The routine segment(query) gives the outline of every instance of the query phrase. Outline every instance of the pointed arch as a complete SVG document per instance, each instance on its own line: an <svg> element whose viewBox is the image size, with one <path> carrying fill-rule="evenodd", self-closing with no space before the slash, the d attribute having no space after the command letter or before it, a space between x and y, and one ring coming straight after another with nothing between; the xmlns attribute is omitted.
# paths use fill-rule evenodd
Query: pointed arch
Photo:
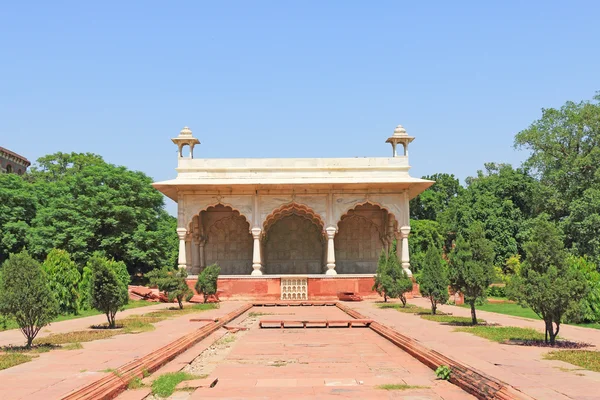
<svg viewBox="0 0 600 400"><path fill-rule="evenodd" d="M375 273L379 255L383 248L387 250L394 238L394 233L398 228L395 216L384 207L369 201L365 201L350 208L343 214L338 222L338 231L334 239L335 243L335 249L336 269L338 274L361 273Z"/></svg>
<svg viewBox="0 0 600 400"><path fill-rule="evenodd" d="M266 218L263 224L263 233L268 232L269 228L279 219L285 216L292 215L296 215L307 220L320 227L322 231L326 225L320 215L311 208L306 205L294 202L289 203L279 207L270 213Z"/></svg>

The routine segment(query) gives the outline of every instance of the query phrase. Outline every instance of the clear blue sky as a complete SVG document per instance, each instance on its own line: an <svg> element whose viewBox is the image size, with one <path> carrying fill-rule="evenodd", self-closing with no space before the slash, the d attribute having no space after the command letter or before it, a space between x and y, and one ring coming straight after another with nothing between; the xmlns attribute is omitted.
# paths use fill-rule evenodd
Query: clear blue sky
<svg viewBox="0 0 600 400"><path fill-rule="evenodd" d="M444 171L465 179L490 161L518 164L527 156L512 149L513 135L539 117L541 107L558 107L568 100L590 99L600 87L600 1L409 2L308 1L136 2L46 2L4 2L0 11L0 144L33 160L56 151L96 152L110 162L143 171L159 181L175 177L176 148L169 140L188 124L202 143L195 157L329 157L388 156L392 150L384 142L399 122L416 138L409 149L414 177Z"/></svg>

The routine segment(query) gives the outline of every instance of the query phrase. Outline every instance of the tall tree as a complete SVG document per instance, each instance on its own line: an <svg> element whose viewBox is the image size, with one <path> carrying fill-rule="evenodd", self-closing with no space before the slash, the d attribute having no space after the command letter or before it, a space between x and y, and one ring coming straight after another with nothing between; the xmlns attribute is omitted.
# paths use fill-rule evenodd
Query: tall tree
<svg viewBox="0 0 600 400"><path fill-rule="evenodd" d="M418 196L410 201L410 215L411 219L420 220L436 220L438 215L447 207L452 199L460 196L464 189L461 185L458 179L451 174L443 173L432 174L421 178L435 181L436 183Z"/></svg>
<svg viewBox="0 0 600 400"><path fill-rule="evenodd" d="M435 221L427 220L411 220L411 234L409 242L409 247L411 258L411 269L413 273L417 274L421 272L423 268L423 264L425 259L427 250L431 247L439 248L441 249L444 243L444 236L441 230L440 224Z"/></svg>
<svg viewBox="0 0 600 400"><path fill-rule="evenodd" d="M526 170L516 169L507 164L486 163L485 171L478 171L477 177L467 177L467 187L460 197L453 200L445 211L440 214L439 221L443 232L447 233L446 240L446 247L459 234L465 235L475 221L484 225L487 238L492 241L495 255L494 263L499 266L504 265L507 259L516 254L523 254L523 245L525 238L523 232L524 222L536 214L536 200L539 195L539 184L530 176Z"/></svg>
<svg viewBox="0 0 600 400"><path fill-rule="evenodd" d="M584 191L581 197L574 200L569 204L569 214L564 220L563 224L566 235L566 244L574 254L581 256L588 256L590 261L596 263L596 268L600 270L600 185L588 188Z"/></svg>
<svg viewBox="0 0 600 400"><path fill-rule="evenodd" d="M37 164L28 176L39 199L37 212L31 223L27 240L32 253L42 259L53 248L61 248L69 252L78 264L84 265L94 251L102 251L109 257L126 263L130 273L146 271L164 265L175 265L177 238L174 226L174 218L168 215L163 208L163 196L151 186L152 180L144 174L106 163L100 156L92 154L56 153L39 159Z"/></svg>
<svg viewBox="0 0 600 400"><path fill-rule="evenodd" d="M578 103L568 101L560 109L550 108L542 109L542 116L527 128L515 135L514 148L530 150L531 154L525 165L531 168L544 186L545 192L543 206L555 221L568 215L570 202L582 197L583 193L589 188L600 184L600 96L600 92L590 101L582 101Z"/></svg>
<svg viewBox="0 0 600 400"><path fill-rule="evenodd" d="M573 304L578 302L587 294L587 284L582 272L568 263L568 254L564 249L562 233L556 224L549 220L549 215L543 214L533 221L533 226L530 233L530 240L525 244L526 257L517 276L513 277L509 283L509 296L532 309L545 322L546 341L553 345L560 330L560 326L563 316Z"/></svg>
<svg viewBox="0 0 600 400"><path fill-rule="evenodd" d="M16 253L20 251L25 247L27 234L29 230L31 222L34 217L36 212L37 200L35 193L31 190L31 186L23 177L16 174L0 174L0 263L7 258L10 253Z"/></svg>
<svg viewBox="0 0 600 400"><path fill-rule="evenodd" d="M485 291L492 282L494 275L493 261L494 257L493 246L491 242L485 236L485 232L482 224L478 222L474 222L466 232L466 236L459 235L456 240L456 245L450 254L450 262L449 275L450 285L455 292L459 291L464 294L465 301L469 304L471 309L472 323L477 324L475 304L478 299L485 298Z"/></svg>

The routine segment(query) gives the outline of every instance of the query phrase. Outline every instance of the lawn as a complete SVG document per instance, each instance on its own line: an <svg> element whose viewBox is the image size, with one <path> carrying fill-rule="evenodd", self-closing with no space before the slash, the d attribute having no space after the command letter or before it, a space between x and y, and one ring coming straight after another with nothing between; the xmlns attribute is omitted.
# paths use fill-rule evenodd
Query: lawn
<svg viewBox="0 0 600 400"><path fill-rule="evenodd" d="M421 314L421 318L432 321L438 322L449 325L462 326L472 326L472 317L464 317L448 315L441 315ZM485 324L485 320L478 319L478 324Z"/></svg>
<svg viewBox="0 0 600 400"><path fill-rule="evenodd" d="M530 328L525 328L505 326L474 326L470 327L461 327L454 330L458 332L467 332L487 339L495 342L504 343L512 341L544 341L544 334Z"/></svg>
<svg viewBox="0 0 600 400"><path fill-rule="evenodd" d="M424 314L431 314L431 309L427 308L420 307L412 304L407 304L404 306L400 303L376 303L376 307L383 309L393 309L403 313Z"/></svg>
<svg viewBox="0 0 600 400"><path fill-rule="evenodd" d="M477 310L492 312L519 317L529 318L539 320L541 319L530 309L526 307L523 307L515 303L484 303L486 304L476 306ZM567 324L587 328L600 329L600 323L583 323L579 324ZM460 307L466 308L470 308L470 305L461 305Z"/></svg>
<svg viewBox="0 0 600 400"><path fill-rule="evenodd" d="M68 320L81 318L103 314L96 310L92 309L90 310L84 310L79 314L75 315L71 314L65 315L60 315L51 322L58 322ZM126 306L125 304L124 310L132 309L136 308L149 306L159 304L159 303L140 300L135 301L130 301ZM0 322L0 331L12 329L17 329L18 327L17 323L11 319L7 319L5 323Z"/></svg>
<svg viewBox="0 0 600 400"><path fill-rule="evenodd" d="M492 312L514 316L521 317L536 319L540 319L531 309L521 306L515 303L486 303L481 305L477 305L476 308L478 310ZM470 309L470 305L466 304L461 306L461 307Z"/></svg>
<svg viewBox="0 0 600 400"><path fill-rule="evenodd" d="M560 351L552 351L546 354L543 358L550 360L559 360L578 366L591 371L600 372L600 352L587 350L562 350Z"/></svg>

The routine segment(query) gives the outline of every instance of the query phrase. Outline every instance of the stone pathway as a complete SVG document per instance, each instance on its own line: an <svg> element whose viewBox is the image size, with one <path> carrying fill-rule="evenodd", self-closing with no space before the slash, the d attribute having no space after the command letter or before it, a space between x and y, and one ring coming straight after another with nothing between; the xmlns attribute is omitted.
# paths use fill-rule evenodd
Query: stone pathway
<svg viewBox="0 0 600 400"><path fill-rule="evenodd" d="M464 332L453 332L455 327L423 319L416 315L398 312L392 309L378 309L372 300L358 303L345 303L367 317L376 319L380 322L418 340L426 346L465 363L511 385L537 399L573 399L588 400L600 398L600 373L579 370L573 365L559 361L543 360L543 354L551 350L545 348L505 345L494 342ZM516 326L542 328L541 322L537 321L487 312L478 312L478 316L489 322L495 322L507 326ZM600 344L600 331L592 329L567 326L561 332L561 336L570 340L583 341L594 344ZM442 306L441 311L452 313L459 316L470 316L470 310L453 306ZM426 299L411 299L411 303L424 307L428 305Z"/></svg>
<svg viewBox="0 0 600 400"><path fill-rule="evenodd" d="M93 316L73 319L59 322L52 323L41 330L37 337L40 338L55 333L63 333L87 329L91 326L106 323L106 316L102 314ZM0 331L0 347L11 345L24 345L26 341L25 338L19 329ZM144 314L166 308L176 306L176 304L162 303L157 303L153 305L126 310L117 314L117 318L122 319L128 316Z"/></svg>
<svg viewBox="0 0 600 400"><path fill-rule="evenodd" d="M136 334L123 334L106 339L82 343L83 348L76 350L55 350L42 354L32 361L4 370L0 371L0 399L29 399L33 398L58 399L76 389L92 382L107 374L106 370L116 368L136 358L140 357L160 348L186 334L201 327L206 322L188 322L191 317L198 316L214 318L232 311L243 304L238 302L226 302L218 309L201 312L197 314L189 314L155 323L155 331ZM53 332L62 332L82 329L91 325L102 321L101 316L90 317L53 324ZM130 310L117 315L124 318L129 312L139 314L152 311L154 306ZM0 334L1 340L7 340L15 333L8 331Z"/></svg>
<svg viewBox="0 0 600 400"><path fill-rule="evenodd" d="M226 349L219 346L205 350L211 353L206 356L202 354L184 370L209 373L208 381L219 380L214 388L199 388L193 392L174 392L172 400L215 398L240 399L271 398L284 397L288 399L312 398L325 399L331 398L406 399L434 400L470 399L474 398L449 382L437 380L433 371L388 341L367 328L354 328L260 329L257 321L261 319L313 320L324 319L351 319L344 313L335 307L255 307L252 312L269 313L242 321L236 320L231 325L248 325L250 330L232 335L234 339ZM393 391L386 391L375 387L382 384L402 384L422 386L421 388Z"/></svg>

